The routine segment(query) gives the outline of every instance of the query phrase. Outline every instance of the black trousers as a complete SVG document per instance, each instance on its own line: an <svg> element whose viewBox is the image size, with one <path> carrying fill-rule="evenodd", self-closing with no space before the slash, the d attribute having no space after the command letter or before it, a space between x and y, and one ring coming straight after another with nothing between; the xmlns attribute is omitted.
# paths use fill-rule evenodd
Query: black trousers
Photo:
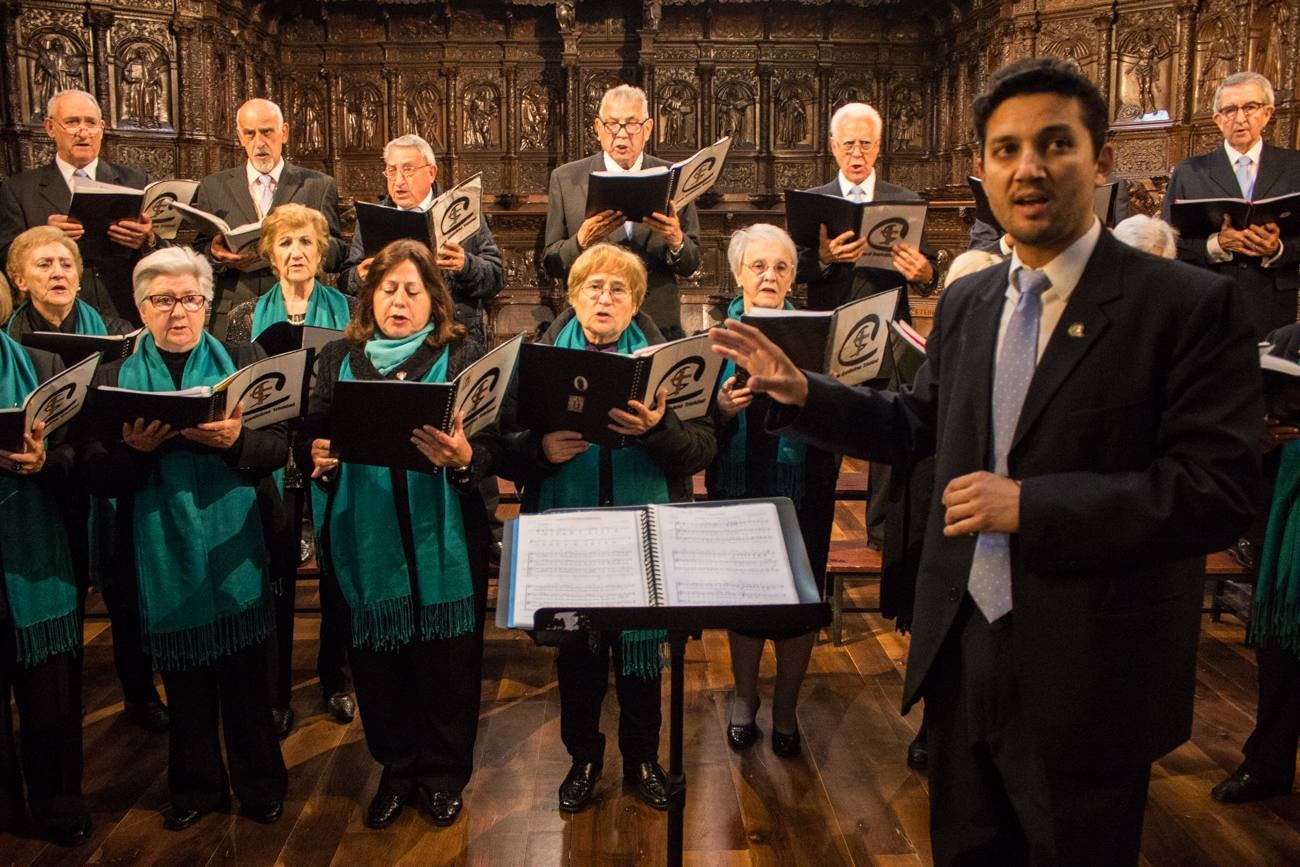
<svg viewBox="0 0 1300 867"><path fill-rule="evenodd" d="M1300 658L1287 649L1275 646L1265 646L1256 649L1259 685L1255 728L1243 747L1245 759L1240 769L1269 782L1290 786L1295 778L1297 749L1300 744Z"/></svg>
<svg viewBox="0 0 1300 867"><path fill-rule="evenodd" d="M479 716L483 642L480 616L477 629L451 639L414 640L396 650L378 651L354 647L350 651L357 700L368 749L383 768L380 790L409 794L419 785L429 792L460 792L470 781Z"/></svg>
<svg viewBox="0 0 1300 867"><path fill-rule="evenodd" d="M1090 776L1067 773L1048 767L1023 714L1011 650L1014 613L990 626L967 597L928 682L925 698L930 760L931 838L935 865L1132 865L1138 862L1150 765L1144 765Z"/></svg>
<svg viewBox="0 0 1300 867"><path fill-rule="evenodd" d="M206 665L183 671L162 671L170 709L168 783L173 809L218 810L231 788L242 804L260 806L284 799L287 789L287 775L272 717L267 672L270 638ZM229 776L222 758L219 725L223 729Z"/></svg>
<svg viewBox="0 0 1300 867"><path fill-rule="evenodd" d="M116 574L104 578L101 591L112 629L112 644L115 669L121 685L125 701L131 703L155 702L160 700L154 681L152 659L144 649L138 591L134 573Z"/></svg>
<svg viewBox="0 0 1300 867"><path fill-rule="evenodd" d="M603 763L605 737L600 730L601 709L608 686L611 657L614 668L615 687L619 703L619 747L625 769L633 768L642 762L657 760L661 717L659 676L648 678L622 674L621 634L615 631L591 635L592 641L572 640L560 645L557 660L558 683L561 705L560 725L562 742L574 761Z"/></svg>
<svg viewBox="0 0 1300 867"><path fill-rule="evenodd" d="M12 827L22 820L24 804L24 778L26 782L26 802L36 823L47 826L81 819L88 815L81 789L82 767L82 659L79 649L54 655L32 668L23 667L16 659L16 646L12 619L0 620L0 800L0 828ZM16 730L10 709L11 693L17 707L21 730Z"/></svg>

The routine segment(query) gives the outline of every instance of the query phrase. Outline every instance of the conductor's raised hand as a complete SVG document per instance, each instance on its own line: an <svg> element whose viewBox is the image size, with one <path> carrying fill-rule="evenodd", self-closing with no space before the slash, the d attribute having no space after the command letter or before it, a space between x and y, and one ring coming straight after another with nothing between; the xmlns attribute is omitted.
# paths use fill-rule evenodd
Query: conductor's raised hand
<svg viewBox="0 0 1300 867"><path fill-rule="evenodd" d="M946 509L943 534L950 537L985 532L1019 533L1020 501L1020 483L1015 480L986 471L981 471L953 478L944 489L942 501Z"/></svg>
<svg viewBox="0 0 1300 867"><path fill-rule="evenodd" d="M0 468L16 476L22 477L33 476L39 473L43 467L47 456L44 440L45 423L37 420L31 432L24 435L23 441L24 449L20 452L11 452L0 449Z"/></svg>
<svg viewBox="0 0 1300 867"><path fill-rule="evenodd" d="M126 445L135 450L144 453L151 453L164 442L176 436L178 432L172 430L171 426L158 420L154 420L147 423L142 418L138 418L129 425L124 423L122 427L122 437Z"/></svg>
<svg viewBox="0 0 1300 867"><path fill-rule="evenodd" d="M340 462L337 456L333 453L331 441L327 439L317 438L312 441L310 451L313 467L311 478L317 479L337 469Z"/></svg>
<svg viewBox="0 0 1300 867"><path fill-rule="evenodd" d="M464 432L463 423L463 413L458 410L453 421L453 431L451 436L431 425L424 425L412 431L411 443L436 467L448 467L461 468L466 467L472 462L473 450Z"/></svg>
<svg viewBox="0 0 1300 867"><path fill-rule="evenodd" d="M837 263L852 263L862 256L865 250L867 241L865 237L854 240L854 232L850 230L840 234L833 238L829 238L826 225L822 224L819 228L819 260L824 267Z"/></svg>
<svg viewBox="0 0 1300 867"><path fill-rule="evenodd" d="M609 411L609 416L614 422L608 425L609 429L621 435L634 437L643 435L657 426L664 416L668 393L666 388L661 388L656 394L653 407L648 407L639 401L628 401L628 412L616 408Z"/></svg>
<svg viewBox="0 0 1300 867"><path fill-rule="evenodd" d="M602 240L614 230L625 222L625 217L621 212L614 210L606 210L585 219L579 228L577 235L577 242L579 247L584 249Z"/></svg>
<svg viewBox="0 0 1300 867"><path fill-rule="evenodd" d="M544 457L552 464L560 464L568 461L587 450L590 444L577 432L565 430L549 432L542 437L541 446Z"/></svg>
<svg viewBox="0 0 1300 867"><path fill-rule="evenodd" d="M642 222L650 231L663 237L670 250L677 250L681 248L684 242L684 235L676 209L670 202L667 208L667 214L655 211Z"/></svg>
<svg viewBox="0 0 1300 867"><path fill-rule="evenodd" d="M217 421L203 423L195 427L184 429L179 433L188 440L218 450L227 450L236 444L242 431L242 421L243 405L242 401L237 404L233 413L229 418Z"/></svg>
<svg viewBox="0 0 1300 867"><path fill-rule="evenodd" d="M753 402L753 393L748 386L736 387L737 377L733 375L724 382L717 396L718 405L719 409L727 419L733 418Z"/></svg>
<svg viewBox="0 0 1300 867"><path fill-rule="evenodd" d="M713 351L731 360L739 367L749 371L748 390L757 393L766 393L779 403L801 407L807 402L808 380L781 349L756 328L729 318L725 323L726 328L714 327L709 332Z"/></svg>

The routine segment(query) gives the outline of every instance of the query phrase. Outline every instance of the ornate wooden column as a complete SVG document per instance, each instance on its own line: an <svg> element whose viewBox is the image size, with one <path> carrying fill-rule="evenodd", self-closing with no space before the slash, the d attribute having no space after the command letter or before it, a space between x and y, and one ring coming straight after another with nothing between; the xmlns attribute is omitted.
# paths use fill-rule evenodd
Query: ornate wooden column
<svg viewBox="0 0 1300 867"><path fill-rule="evenodd" d="M759 124L761 128L758 133L758 193L768 193L776 191L774 158L772 149L773 127L772 119L775 107L772 102L771 83L773 68L769 62L760 62L757 67L759 83Z"/></svg>
<svg viewBox="0 0 1300 867"><path fill-rule="evenodd" d="M1115 17L1114 8L1110 7L1098 12L1092 19L1096 34L1095 50L1098 58L1097 71L1097 87L1110 108L1110 117L1115 115L1111 91L1113 59L1112 48L1112 34Z"/></svg>
<svg viewBox="0 0 1300 867"><path fill-rule="evenodd" d="M1191 118L1194 102L1193 95L1194 77L1193 73L1197 60L1195 53L1196 4L1193 0L1186 2L1180 2L1176 8L1179 61L1176 71L1176 80L1174 96L1173 117L1176 122L1188 123Z"/></svg>
<svg viewBox="0 0 1300 867"><path fill-rule="evenodd" d="M514 194L518 187L519 156L518 151L519 136L518 125L518 65L511 61L503 65L504 83L502 122L502 148L505 152L501 194L497 195L498 201L512 201Z"/></svg>
<svg viewBox="0 0 1300 867"><path fill-rule="evenodd" d="M87 20L92 30L95 95L100 104L105 121L111 124L113 115L109 76L110 72L110 56L107 43L114 19L113 10L98 8L93 8L87 12Z"/></svg>
<svg viewBox="0 0 1300 867"><path fill-rule="evenodd" d="M1237 30L1236 61L1233 68L1239 70L1246 69L1248 65L1248 46L1250 19L1249 17L1251 0L1237 0L1236 6L1237 18Z"/></svg>

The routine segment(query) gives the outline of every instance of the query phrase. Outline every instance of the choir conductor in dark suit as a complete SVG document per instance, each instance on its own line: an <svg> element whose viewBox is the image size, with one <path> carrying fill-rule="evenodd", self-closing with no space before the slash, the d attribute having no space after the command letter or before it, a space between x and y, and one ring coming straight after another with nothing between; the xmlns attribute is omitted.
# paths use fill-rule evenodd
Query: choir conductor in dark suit
<svg viewBox="0 0 1300 867"><path fill-rule="evenodd" d="M333 177L289 163L282 154L290 132L280 107L266 99L250 99L239 108L236 120L237 135L247 155L245 164L204 177L195 193L194 206L224 219L232 227L261 220L278 205L294 201L323 213L329 229L330 241L323 260L324 271L337 272L347 253L339 222L337 185ZM209 330L220 340L225 339L227 315L234 306L259 297L279 281L275 273L254 246L240 252L232 252L223 235L198 234L194 248L210 256L217 276Z"/></svg>
<svg viewBox="0 0 1300 867"><path fill-rule="evenodd" d="M914 388L898 393L844 387L828 377L800 372L760 332L735 322L713 332L720 351L751 372L750 387L783 403L768 416L768 426L822 448L898 464L934 452L936 481L917 584L913 631L903 696L904 711L924 696L929 732L932 842L935 864L1137 864L1151 763L1190 736L1205 553L1231 542L1249 521L1258 483L1258 444L1264 432L1257 353L1230 279L1131 249L1104 231L1092 211L1093 191L1111 169L1106 103L1090 81L1058 58L1033 58L1014 63L995 73L973 110L982 152L978 165L996 217L1016 241L1010 260L952 283L942 296Z"/></svg>
<svg viewBox="0 0 1300 867"><path fill-rule="evenodd" d="M543 265L549 275L563 280L582 251L597 243L607 242L628 248L642 259L648 276L647 294L641 311L650 317L668 341L683 336L677 278L691 275L700 265L699 222L693 203L677 213L655 213L643 222L627 222L621 213L608 210L587 218L585 214L589 176L596 171L625 172L670 165L668 161L643 153L653 128L646 94L639 88L624 84L605 91L594 126L602 148L601 153L559 166L550 176Z"/></svg>

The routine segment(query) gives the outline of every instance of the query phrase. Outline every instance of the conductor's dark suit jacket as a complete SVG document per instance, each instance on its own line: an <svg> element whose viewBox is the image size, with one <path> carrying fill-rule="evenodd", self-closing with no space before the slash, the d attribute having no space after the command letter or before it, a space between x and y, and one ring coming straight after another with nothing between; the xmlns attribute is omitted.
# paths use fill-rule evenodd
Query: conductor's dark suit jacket
<svg viewBox="0 0 1300 867"><path fill-rule="evenodd" d="M58 167L52 162L45 166L24 171L10 177L0 187L0 268L6 262L10 247L17 236L28 229L47 224L50 215L67 215L71 202L72 194ZM108 256L93 260L83 257L85 266L80 297L103 315L122 318L139 327L140 321L134 298L131 277L135 264L151 250L135 250L110 242ZM95 181L141 189L148 184L146 172L136 168L109 163L101 157L96 167Z"/></svg>
<svg viewBox="0 0 1300 867"><path fill-rule="evenodd" d="M286 203L298 203L321 212L328 226L329 246L323 257L323 269L331 272L339 270L347 251L341 232L336 181L328 175L286 162L272 198L271 209ZM259 219L250 194L245 162L241 162L237 167L217 172L204 178L195 192L194 206L224 219L232 228ZM215 282L210 331L219 339L225 339L226 320L230 310L239 303L260 297L279 280L267 263L261 262L251 270L241 271L214 262ZM195 240L194 247L206 255L210 250L212 236L200 233Z"/></svg>
<svg viewBox="0 0 1300 867"><path fill-rule="evenodd" d="M852 263L834 263L823 271L816 248L799 247L798 253L797 282L807 284L809 309L829 310L854 300L897 287L902 287L895 318L910 322L909 285L900 273L887 269L855 267ZM876 178L872 201L924 201L912 191ZM917 247L930 263L933 272L931 281L922 288L927 295L937 284L939 272L937 256L923 229L921 239L905 239ZM815 188L811 192L842 197L838 176L826 184Z"/></svg>
<svg viewBox="0 0 1300 867"><path fill-rule="evenodd" d="M1300 234L1281 237L1284 248L1280 258L1268 267L1262 267L1262 258L1235 254L1228 262L1212 263L1206 258L1207 235L1179 237L1178 258L1207 268L1236 280L1247 317L1258 340L1269 332L1296 321L1297 293L1300 283L1297 266L1300 261ZM1164 219L1169 220L1172 204L1177 199L1242 197L1241 189L1224 147L1221 142L1213 151L1183 160L1175 166L1165 198ZM1274 147L1265 142L1261 152L1252 198L1259 199L1300 192L1300 151Z"/></svg>
<svg viewBox="0 0 1300 867"><path fill-rule="evenodd" d="M679 218L684 237L682 249L676 257L672 256L663 237L652 232L642 223L634 223L630 240L620 224L603 240L625 247L642 259L647 271L647 294L640 310L649 316L669 340L681 334L680 299L676 278L689 276L699 267L701 260L699 244L700 227L697 213L693 203L684 208ZM543 258L544 271L552 277L564 280L581 251L577 242L578 231L584 221L589 177L592 172L605 170L603 152L566 164L555 169L550 178ZM642 168L672 165L667 161L644 153Z"/></svg>
<svg viewBox="0 0 1300 867"><path fill-rule="evenodd" d="M1014 671L1024 712L1048 768L1081 771L1150 763L1188 738L1190 732L1205 553L1229 545L1249 522L1259 479L1257 446L1263 433L1261 388L1254 342L1228 279L1133 250L1104 231L1047 345L1029 387L1008 458L1010 477L1021 481L1020 532L1011 537ZM904 712L921 697L965 595L976 536L944 537L943 488L956 477L989 468L991 391L995 348L1010 266L1004 263L954 282L941 297L914 390L899 394L841 387L826 377L811 375L807 405L799 412L786 407L767 419L771 427L792 420L794 434L822 448L895 464L936 452L936 478L918 579L914 624L903 697Z"/></svg>

